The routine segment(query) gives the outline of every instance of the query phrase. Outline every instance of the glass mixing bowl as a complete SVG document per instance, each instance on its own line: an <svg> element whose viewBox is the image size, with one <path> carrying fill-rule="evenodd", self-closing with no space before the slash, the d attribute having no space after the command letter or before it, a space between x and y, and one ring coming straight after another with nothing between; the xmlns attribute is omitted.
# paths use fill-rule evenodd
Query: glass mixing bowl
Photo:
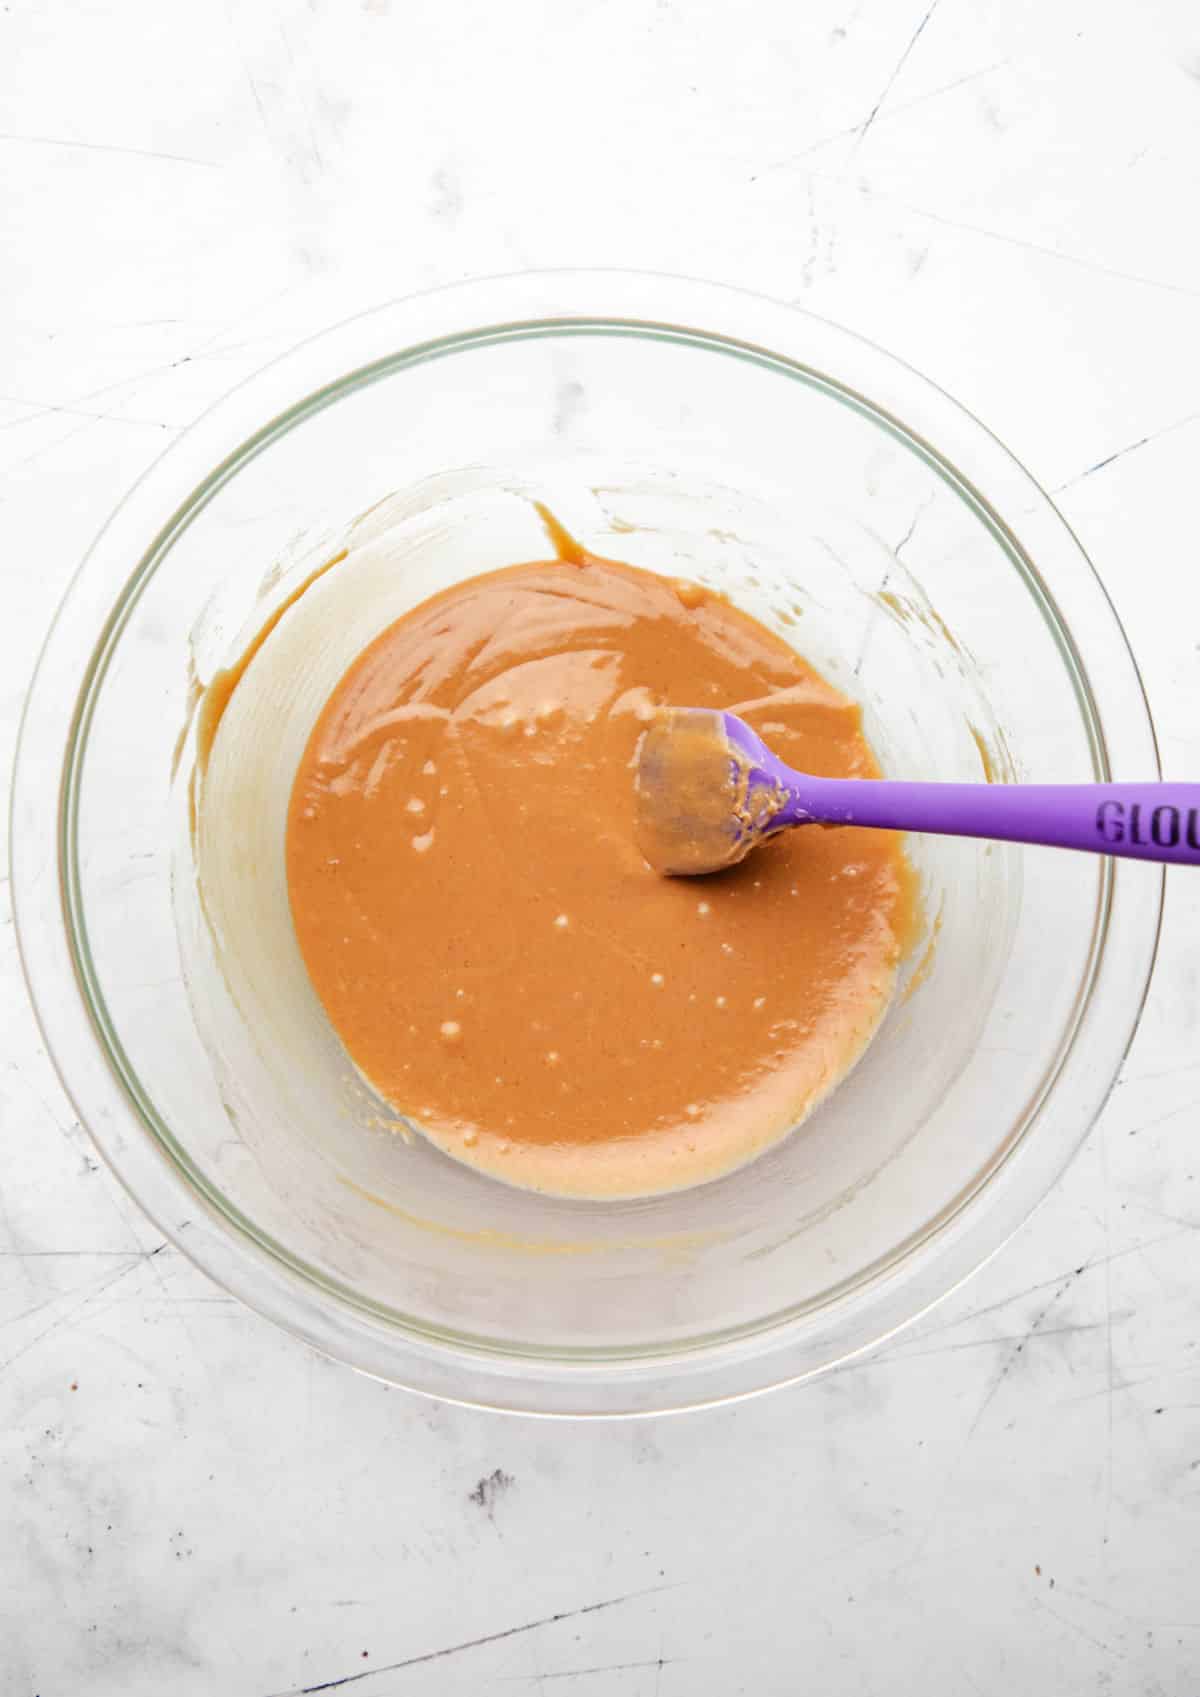
<svg viewBox="0 0 1200 1697"><path fill-rule="evenodd" d="M819 1371L911 1320L991 1254L1050 1187L1103 1105L1137 1021L1152 965L1161 905L1160 870L1133 861L913 837L927 924L881 1032L849 1079L803 1127L750 1166L690 1192L608 1205L540 1197L500 1185L386 1129L321 1020L280 907L281 814L305 703L291 696L292 729L259 758L231 858L263 882L262 927L278 945L271 972L240 971L218 892L204 913L186 819L194 674L207 683L282 607L316 561L387 520L453 531L462 545L380 578L353 611L369 631L453 576L546 551L529 500L542 497L591 549L714 584L773 626L859 701L886 773L895 777L1083 782L1155 777L1159 766L1147 704L1118 620L1078 544L1046 496L983 427L927 381L865 342L807 314L715 286L619 273L560 273L476 282L384 307L318 337L248 381L183 436L124 501L82 565L49 636L27 704L14 791L14 880L22 957L48 1044L80 1115L114 1170L170 1239L231 1292L322 1350L389 1381L465 1402L552 1414L646 1413L727 1399ZM285 640L295 606L267 641Z"/></svg>

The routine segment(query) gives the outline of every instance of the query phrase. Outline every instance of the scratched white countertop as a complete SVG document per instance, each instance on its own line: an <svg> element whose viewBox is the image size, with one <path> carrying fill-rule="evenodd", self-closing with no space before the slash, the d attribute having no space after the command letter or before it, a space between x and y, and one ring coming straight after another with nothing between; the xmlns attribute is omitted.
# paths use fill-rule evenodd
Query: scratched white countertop
<svg viewBox="0 0 1200 1697"><path fill-rule="evenodd" d="M162 1241L101 1166L58 1086L27 1008L3 885L0 973L0 1697L262 1697L347 1687L363 1697L521 1691L597 1697L870 1697L909 1686L937 1694L1195 1694L1200 1671L1200 878L1172 872L1156 984L1119 1088L1081 1155L1034 1218L984 1271L916 1328L837 1374L732 1409L586 1428L465 1412L382 1387L317 1357L234 1303ZM921 368L987 421L1058 499L1107 584L1145 671L1168 777L1200 777L1200 15L1191 0L805 0L238 0L41 0L0 8L0 758L7 783L22 696L48 619L87 543L130 483L207 404L273 354L351 312L439 282L532 266L607 264L679 272L748 286L842 321Z"/></svg>

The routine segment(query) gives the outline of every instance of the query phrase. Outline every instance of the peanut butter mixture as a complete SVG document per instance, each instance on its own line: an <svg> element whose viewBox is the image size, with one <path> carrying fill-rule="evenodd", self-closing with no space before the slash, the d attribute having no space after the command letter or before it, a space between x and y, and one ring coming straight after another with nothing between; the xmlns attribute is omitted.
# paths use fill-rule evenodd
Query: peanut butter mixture
<svg viewBox="0 0 1200 1697"><path fill-rule="evenodd" d="M518 1185L584 1198L643 1195L708 1180L742 1163L792 1129L858 1058L885 1009L911 923L911 876L895 833L798 828L771 840L739 866L705 879L666 878L651 869L636 846L634 765L639 738L661 705L732 707L793 767L826 776L877 776L856 709L773 633L704 589L572 549L563 558L487 573L437 595L387 629L354 663L323 708L296 776L287 826L287 868L294 925L311 981L351 1060L378 1093L449 1154Z"/></svg>

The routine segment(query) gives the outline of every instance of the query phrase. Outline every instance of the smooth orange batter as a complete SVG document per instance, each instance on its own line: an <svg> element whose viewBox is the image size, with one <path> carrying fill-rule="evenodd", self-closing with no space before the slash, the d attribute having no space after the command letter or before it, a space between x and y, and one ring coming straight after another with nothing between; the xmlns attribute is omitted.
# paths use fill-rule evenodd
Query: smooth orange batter
<svg viewBox="0 0 1200 1697"><path fill-rule="evenodd" d="M741 1163L792 1128L859 1056L885 1008L911 922L911 877L896 834L852 829L784 832L735 868L707 879L666 879L649 868L636 845L633 767L640 734L662 704L732 706L794 767L827 776L877 776L856 709L777 637L716 595L577 550L558 561L521 565L475 578L434 597L385 631L355 662L325 705L297 772L287 826L287 870L295 930L314 987L353 1062L378 1093L452 1155L517 1184L580 1197L647 1194L708 1179Z"/></svg>

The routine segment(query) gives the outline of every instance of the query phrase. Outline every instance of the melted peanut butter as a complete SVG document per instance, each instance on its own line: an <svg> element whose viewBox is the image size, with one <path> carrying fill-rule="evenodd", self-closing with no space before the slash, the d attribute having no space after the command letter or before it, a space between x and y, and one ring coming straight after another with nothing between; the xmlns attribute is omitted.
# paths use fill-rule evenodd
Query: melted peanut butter
<svg viewBox="0 0 1200 1697"><path fill-rule="evenodd" d="M718 596L576 549L558 561L521 565L478 577L436 596L386 630L352 665L321 712L295 779L287 828L287 868L294 925L312 983L350 1058L378 1093L451 1155L511 1182L561 1194L600 1197L647 1194L707 1180L743 1162L787 1132L846 1072L869 1040L888 1001L912 920L912 881L898 835L879 831L798 829L778 836L732 870L698 881L660 877L635 843L634 755L642 732L664 704L733 707L793 766L823 776L877 776L856 710L782 641Z"/></svg>

